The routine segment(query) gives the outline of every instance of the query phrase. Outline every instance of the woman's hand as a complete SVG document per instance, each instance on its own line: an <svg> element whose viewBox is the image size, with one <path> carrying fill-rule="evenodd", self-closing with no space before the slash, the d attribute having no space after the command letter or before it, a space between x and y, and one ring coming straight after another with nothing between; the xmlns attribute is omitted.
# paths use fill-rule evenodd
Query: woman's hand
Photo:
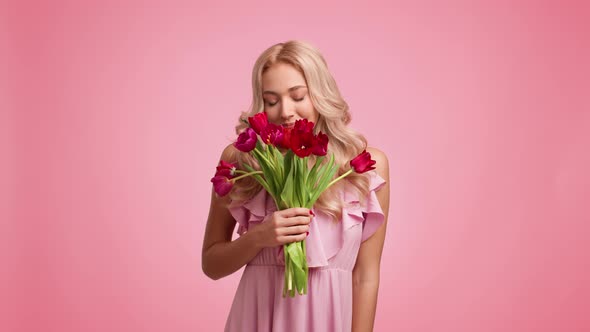
<svg viewBox="0 0 590 332"><path fill-rule="evenodd" d="M256 245L262 248L275 247L281 245L304 240L307 236L309 228L309 224L313 215L310 209L304 208L288 208L288 209L276 211L266 216L261 224L257 225L250 230L256 234Z"/></svg>

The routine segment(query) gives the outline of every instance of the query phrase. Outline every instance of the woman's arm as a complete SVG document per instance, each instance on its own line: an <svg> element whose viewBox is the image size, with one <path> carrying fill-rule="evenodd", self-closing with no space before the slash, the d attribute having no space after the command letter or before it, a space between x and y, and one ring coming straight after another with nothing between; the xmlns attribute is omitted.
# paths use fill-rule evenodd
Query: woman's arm
<svg viewBox="0 0 590 332"><path fill-rule="evenodd" d="M265 217L265 221L250 228L236 240L232 241L232 233L235 227L236 221L228 210L229 196L218 197L212 189L210 209L205 232L202 251L202 270L210 278L216 280L233 273L252 260L264 247L276 247L288 243L305 240L311 219L310 210L306 208L291 208L273 212ZM237 151L231 144L222 153L221 160L230 161Z"/></svg>
<svg viewBox="0 0 590 332"><path fill-rule="evenodd" d="M257 245L256 235L252 232L247 232L232 242L232 234L235 227L236 221L227 208L229 201L229 196L218 197L212 189L211 196L211 203L204 238L202 250L202 270L211 279L216 280L231 274L238 270L254 258L262 248ZM232 156L235 152L234 147L230 145L224 149L220 160L232 161Z"/></svg>
<svg viewBox="0 0 590 332"><path fill-rule="evenodd" d="M352 332L362 332L373 331L374 320L376 311L379 284L380 266L381 257L386 233L386 226L388 217L389 203L389 166L387 157L383 152L377 149L368 147L367 150L376 162L376 171L387 183L375 192L385 217L384 222L375 233L361 244L353 272L353 309Z"/></svg>
<svg viewBox="0 0 590 332"><path fill-rule="evenodd" d="M223 201L223 198L217 198L212 191L212 201L204 238L202 252L202 270L211 279L216 280L231 274L238 270L254 258L262 248L257 245L257 241L253 232L247 232L235 240L231 240L234 227L236 222L225 207L221 206L220 200Z"/></svg>

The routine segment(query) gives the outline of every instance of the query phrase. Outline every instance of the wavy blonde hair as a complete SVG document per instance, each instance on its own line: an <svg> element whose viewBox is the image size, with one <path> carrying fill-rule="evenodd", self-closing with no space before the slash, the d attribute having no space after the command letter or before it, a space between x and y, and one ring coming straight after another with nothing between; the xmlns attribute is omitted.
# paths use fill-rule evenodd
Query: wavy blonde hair
<svg viewBox="0 0 590 332"><path fill-rule="evenodd" d="M291 40L286 42L276 44L265 50L255 62L252 73L252 102L248 110L242 113L235 128L238 135L249 126L243 121L264 110L264 102L262 94L262 75L269 68L275 64L280 63L291 65L304 76L312 104L319 114L317 122L314 128L314 133L323 132L329 137L328 152L334 154L335 162L339 167L335 177L339 176L350 169L349 161L367 148L367 141L364 136L348 127L351 117L348 105L342 97L335 81L329 70L326 62L320 52L307 42L296 40ZM341 220L343 203L338 192L342 190L346 180L358 194L361 201L365 198L369 190L369 177L365 174L358 174L353 172L348 176L323 192L314 205L314 209L322 211L336 221ZM246 201L256 195L263 187L251 176L236 182L230 193L230 200L235 201ZM242 153L235 149L232 157L238 164L238 168L243 169L242 165L246 163L258 170L259 166L254 158L247 153ZM314 164L316 156L310 155L309 161ZM324 164L329 159L324 158Z"/></svg>

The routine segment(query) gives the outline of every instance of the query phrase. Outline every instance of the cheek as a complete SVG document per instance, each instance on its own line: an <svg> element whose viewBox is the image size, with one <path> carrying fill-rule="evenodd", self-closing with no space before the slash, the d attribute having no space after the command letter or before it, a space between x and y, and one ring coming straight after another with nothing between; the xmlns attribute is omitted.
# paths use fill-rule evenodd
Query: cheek
<svg viewBox="0 0 590 332"><path fill-rule="evenodd" d="M308 101L305 106L304 108L305 116L306 118L311 119L317 120L318 114L314 107L313 103L310 101Z"/></svg>
<svg viewBox="0 0 590 332"><path fill-rule="evenodd" d="M277 111L265 109L265 111L267 114L268 121L272 123L276 123L280 122L280 118Z"/></svg>

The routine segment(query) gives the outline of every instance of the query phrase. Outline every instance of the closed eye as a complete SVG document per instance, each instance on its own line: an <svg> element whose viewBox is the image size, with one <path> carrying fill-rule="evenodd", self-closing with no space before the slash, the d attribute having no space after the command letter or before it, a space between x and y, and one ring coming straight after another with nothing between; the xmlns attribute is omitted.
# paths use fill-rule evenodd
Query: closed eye
<svg viewBox="0 0 590 332"><path fill-rule="evenodd" d="M267 102L268 107L269 106L273 106L277 104L278 102L278 101L274 103ZM304 100L306 98L304 97L303 97L299 99L293 99L297 102L300 102Z"/></svg>

